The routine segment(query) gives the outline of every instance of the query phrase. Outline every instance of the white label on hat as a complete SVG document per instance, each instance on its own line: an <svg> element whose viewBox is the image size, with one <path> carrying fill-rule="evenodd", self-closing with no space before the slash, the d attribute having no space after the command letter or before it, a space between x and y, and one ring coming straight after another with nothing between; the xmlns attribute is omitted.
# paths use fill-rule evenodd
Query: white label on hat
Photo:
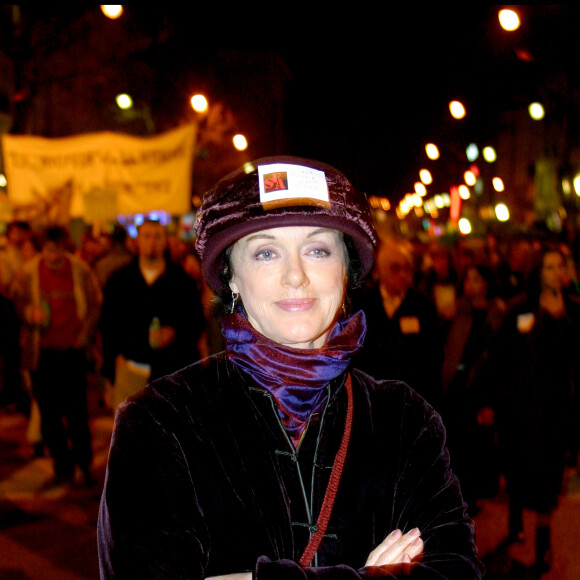
<svg viewBox="0 0 580 580"><path fill-rule="evenodd" d="M308 167L279 163L259 166L258 170L260 194L260 201L264 206L295 205L313 204L318 205L329 205L328 187L324 172Z"/></svg>

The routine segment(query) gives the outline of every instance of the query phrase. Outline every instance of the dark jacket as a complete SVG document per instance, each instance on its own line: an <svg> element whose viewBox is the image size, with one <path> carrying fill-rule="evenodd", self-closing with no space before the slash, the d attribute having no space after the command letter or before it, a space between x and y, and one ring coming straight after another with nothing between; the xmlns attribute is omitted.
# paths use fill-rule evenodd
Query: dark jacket
<svg viewBox="0 0 580 580"><path fill-rule="evenodd" d="M519 496L525 507L540 511L546 511L556 506L561 489L570 427L574 391L578 389L580 338L580 299L572 296L565 297L565 316L554 317L540 307L537 294L519 294L510 302L491 356L494 372L492 384L496 391L495 402L498 432L505 473L512 496Z"/></svg>
<svg viewBox="0 0 580 580"><path fill-rule="evenodd" d="M199 358L197 343L205 327L205 322L200 295L194 279L179 266L167 260L166 270L153 284L148 285L142 276L137 257L132 262L113 273L105 285L103 306L99 325L103 346L103 362L102 375L114 382L115 375L115 359L120 354L126 358L137 362L150 364L152 380L180 369ZM175 337L170 346L160 349L151 349L149 345L149 327L154 317L159 318L161 325L174 327Z"/></svg>
<svg viewBox="0 0 580 580"><path fill-rule="evenodd" d="M368 554L396 527L406 531L419 526L426 545L423 560L411 574L411 578L482 578L475 550L472 524L466 516L458 482L451 471L439 415L412 390L401 382L378 382L358 371L352 371L354 417L350 445L332 515L313 567L303 568L298 563L319 513L334 459L343 434L347 403L343 375L329 384L329 401L323 415L313 417L296 452L283 429L270 396L224 358L223 352L155 382L120 406L117 416L98 526L99 552L102 578L153 578L190 579L253 570L256 579L331 578L360 578Z"/></svg>
<svg viewBox="0 0 580 580"><path fill-rule="evenodd" d="M374 377L400 380L410 385L434 407L439 408L442 393L441 382L441 368L443 356L443 336L435 306L426 296L411 287L407 292L405 297L393 316L389 318L385 312L379 286L374 286L357 292L354 298L354 310L361 309L365 311L367 323L367 333L363 347L355 359L354 365Z"/></svg>

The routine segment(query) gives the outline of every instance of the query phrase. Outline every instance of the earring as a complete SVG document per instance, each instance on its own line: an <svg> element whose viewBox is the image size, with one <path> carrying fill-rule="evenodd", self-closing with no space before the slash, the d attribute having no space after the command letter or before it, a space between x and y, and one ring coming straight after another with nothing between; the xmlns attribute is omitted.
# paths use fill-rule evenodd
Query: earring
<svg viewBox="0 0 580 580"><path fill-rule="evenodd" d="M232 301L231 305L230 314L233 314L235 309L236 303L239 296L239 293L234 293L232 290Z"/></svg>

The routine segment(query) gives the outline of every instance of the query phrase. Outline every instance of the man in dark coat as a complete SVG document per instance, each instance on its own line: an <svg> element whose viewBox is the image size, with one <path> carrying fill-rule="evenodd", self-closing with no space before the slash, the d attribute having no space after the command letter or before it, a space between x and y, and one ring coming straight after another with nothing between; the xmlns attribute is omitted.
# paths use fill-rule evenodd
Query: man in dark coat
<svg viewBox="0 0 580 580"><path fill-rule="evenodd" d="M104 289L104 299L100 325L103 348L103 376L113 384L120 369L126 368L129 360L140 366L147 365L151 368L150 380L173 372L199 358L197 344L205 323L199 292L194 280L166 256L167 238L165 229L159 222L146 222L140 226L137 241L137 255L134 260L111 275ZM120 393L120 398L116 397L117 403L130 393Z"/></svg>
<svg viewBox="0 0 580 580"><path fill-rule="evenodd" d="M377 257L378 284L360 291L353 301L356 309L361 308L366 312L368 329L364 347L354 363L358 368L377 378L386 377L405 381L437 408L441 398L442 337L436 307L426 296L413 288L413 264L412 255L405 242L390 240L381 244Z"/></svg>

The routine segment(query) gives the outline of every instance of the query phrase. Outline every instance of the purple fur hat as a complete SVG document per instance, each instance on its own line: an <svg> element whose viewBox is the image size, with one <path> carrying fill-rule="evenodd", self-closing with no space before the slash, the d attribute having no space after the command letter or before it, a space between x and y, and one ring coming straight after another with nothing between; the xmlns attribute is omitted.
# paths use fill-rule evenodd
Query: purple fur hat
<svg viewBox="0 0 580 580"><path fill-rule="evenodd" d="M361 277L366 276L372 269L377 238L365 195L356 191L345 176L334 168L321 162L290 156L275 156L261 159L251 162L220 180L204 197L195 228L197 236L196 248L201 259L206 280L215 291L223 290L223 281L220 275L224 267L223 252L238 239L261 230L286 226L319 226L337 230L352 238L361 264Z"/></svg>

